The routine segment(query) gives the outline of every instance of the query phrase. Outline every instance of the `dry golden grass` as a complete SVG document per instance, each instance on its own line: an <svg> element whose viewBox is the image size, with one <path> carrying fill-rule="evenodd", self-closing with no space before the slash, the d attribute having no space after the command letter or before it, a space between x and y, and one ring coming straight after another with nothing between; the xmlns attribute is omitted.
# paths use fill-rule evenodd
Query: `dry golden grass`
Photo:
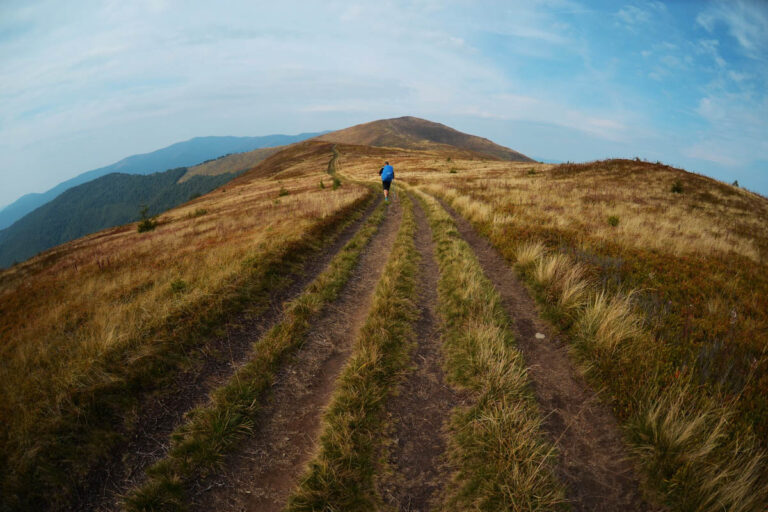
<svg viewBox="0 0 768 512"><path fill-rule="evenodd" d="M761 510L767 499L764 449L768 444L768 231L768 201L756 194L660 164L616 160L575 165L525 164L452 158L414 152L354 156L350 150L344 166L345 172L374 181L383 156L395 166L396 177L448 202L490 239L512 263L516 261L553 318L574 337L580 357L596 386L604 388L618 415L630 428L643 463L671 506L689 510ZM674 412L675 399L688 404L684 414ZM691 384L684 393L678 386L683 381ZM665 445L677 445L669 454Z"/></svg>
<svg viewBox="0 0 768 512"><path fill-rule="evenodd" d="M0 416L3 426L1 441L6 454L23 454L37 442L27 436L42 418L49 419L78 408L69 400L73 393L95 383L109 382L110 375L93 374L96 363L130 345L131 361L153 353L152 334L168 320L227 290L249 261L254 262L269 251L301 240L316 225L366 196L366 188L350 184L335 190L318 186L321 179L330 180L325 172L330 154L330 146L292 164L278 167L278 176L266 177L246 175L209 194L161 215L156 230L138 234L135 224L114 228L71 242L0 273L0 359Z"/></svg>
<svg viewBox="0 0 768 512"><path fill-rule="evenodd" d="M190 167L178 182L183 182L197 175L215 175L243 171L252 168L262 161L284 149L285 145L276 147L262 148L247 152L229 155Z"/></svg>

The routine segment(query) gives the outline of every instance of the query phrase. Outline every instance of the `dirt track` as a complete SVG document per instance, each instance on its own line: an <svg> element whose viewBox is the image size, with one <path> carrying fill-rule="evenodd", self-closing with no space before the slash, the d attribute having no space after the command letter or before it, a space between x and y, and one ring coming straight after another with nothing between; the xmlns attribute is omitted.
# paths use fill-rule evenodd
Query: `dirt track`
<svg viewBox="0 0 768 512"><path fill-rule="evenodd" d="M354 272L338 299L324 310L322 318L314 325L308 338L293 360L280 371L272 390L272 399L262 412L253 434L238 453L227 458L224 471L215 477L200 483L193 492L195 496L192 509L203 511L276 511L281 510L313 452L320 433L322 416L335 388L336 380L349 356L352 345L367 316L375 286L384 267L402 218L402 208L395 202L388 206L387 218L374 238L364 251Z"/></svg>
<svg viewBox="0 0 768 512"><path fill-rule="evenodd" d="M415 245L421 256L419 271L419 287L418 304L420 308L420 316L415 326L416 344L413 355L413 368L401 386L397 396L390 400L388 411L394 423L394 442L390 450L389 463L394 474L384 476L379 485L379 491L387 504L398 510L416 512L429 510L443 485L449 476L442 464L446 441L446 424L452 409L462 403L461 395L446 384L441 365L441 341L437 308L437 287L439 271L435 257L435 246L425 214L420 203L415 201L414 212L417 225Z"/></svg>
<svg viewBox="0 0 768 512"><path fill-rule="evenodd" d="M533 299L498 251L472 228L471 224L444 204L456 222L460 233L476 253L484 272L501 295L503 304L513 320L516 338L525 358L537 401L545 418L544 428L560 451L558 475L567 487L567 496L573 511L643 511L652 509L642 498L633 466L628 460L627 449L622 439L619 427L609 408L603 404L573 367L566 346L556 338L556 330L540 317ZM545 339L536 339L537 333L545 335Z"/></svg>
<svg viewBox="0 0 768 512"><path fill-rule="evenodd" d="M246 358L253 342L281 318L283 303L297 296L327 265L333 257L354 235L373 211L379 201L373 201L365 210L362 217L344 229L335 240L313 257L309 259L299 275L293 276L290 286L270 296L268 309L259 315L242 314L227 325L223 334L206 343L202 359L198 365L178 375L170 387L170 392L150 397L140 406L136 423L139 428L132 433L128 441L115 448L108 462L96 468L72 510L82 511L103 510L118 510L120 495L143 479L144 470L167 453L169 434L181 423L184 413L205 401L209 391L227 379Z"/></svg>

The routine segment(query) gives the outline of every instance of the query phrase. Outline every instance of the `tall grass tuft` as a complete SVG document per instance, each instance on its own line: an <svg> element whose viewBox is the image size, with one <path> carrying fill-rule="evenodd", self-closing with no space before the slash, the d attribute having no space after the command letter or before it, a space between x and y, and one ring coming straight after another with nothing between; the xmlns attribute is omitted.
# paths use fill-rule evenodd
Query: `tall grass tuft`
<svg viewBox="0 0 768 512"><path fill-rule="evenodd" d="M767 460L764 452L756 448L753 442L728 435L727 426L734 414L725 407L696 397L689 384L672 386L659 397L645 402L645 411L633 419L627 428L635 444L635 451L657 487L665 492L668 502L678 510L704 511L721 510L744 512L764 510L768 496L768 480L762 470Z"/></svg>
<svg viewBox="0 0 768 512"><path fill-rule="evenodd" d="M604 291L599 291L590 298L580 314L575 326L575 332L578 340L592 349L602 354L611 354L624 342L636 340L643 335L641 318L632 310L632 293L611 295Z"/></svg>

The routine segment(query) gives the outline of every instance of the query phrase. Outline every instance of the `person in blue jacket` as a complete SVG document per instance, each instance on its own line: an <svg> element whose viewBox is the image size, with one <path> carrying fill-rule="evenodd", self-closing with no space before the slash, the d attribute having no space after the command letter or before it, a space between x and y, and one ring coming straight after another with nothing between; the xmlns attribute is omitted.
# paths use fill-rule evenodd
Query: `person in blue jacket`
<svg viewBox="0 0 768 512"><path fill-rule="evenodd" d="M384 196L385 202L388 202L389 192L391 184L394 178L394 171L392 166L387 161L383 167L379 171L379 175L381 176Z"/></svg>

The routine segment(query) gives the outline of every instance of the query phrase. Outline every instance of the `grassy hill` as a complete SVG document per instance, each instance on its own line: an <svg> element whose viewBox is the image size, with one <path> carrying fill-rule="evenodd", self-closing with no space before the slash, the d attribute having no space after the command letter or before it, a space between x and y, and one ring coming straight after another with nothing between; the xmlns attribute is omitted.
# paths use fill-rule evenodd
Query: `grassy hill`
<svg viewBox="0 0 768 512"><path fill-rule="evenodd" d="M138 220L142 205L148 206L148 215L153 216L197 196L207 193L234 178L237 173L229 173L214 175L197 175L181 183L179 179L188 174L186 167L148 175L110 174L69 189L48 203L36 209L0 233L0 267L6 267L16 262L20 262L46 249L100 230Z"/></svg>
<svg viewBox="0 0 768 512"><path fill-rule="evenodd" d="M403 148L407 149L449 151L465 150L487 158L514 161L533 162L530 158L518 152L496 144L487 139L463 133L444 125L418 118L405 116L400 118L381 120L358 125L319 136L315 140L321 140L356 145Z"/></svg>
<svg viewBox="0 0 768 512"><path fill-rule="evenodd" d="M392 123L382 121L295 144L273 153L222 188L161 214L156 230L140 234L134 224L108 229L51 249L0 274L0 419L0 510L126 509L131 510L365 510L410 505L443 510L764 510L768 502L768 302L768 200L744 190L666 165L627 160L554 165L510 160L446 143L441 132L400 135L404 147L394 147ZM395 200L372 205L380 193L377 171L386 158L396 167Z"/></svg>
<svg viewBox="0 0 768 512"><path fill-rule="evenodd" d="M196 176L214 176L236 172L244 171L252 168L265 159L272 155L285 149L285 146L276 146L240 153L226 155L188 168L186 173L179 179L179 183L184 182Z"/></svg>

